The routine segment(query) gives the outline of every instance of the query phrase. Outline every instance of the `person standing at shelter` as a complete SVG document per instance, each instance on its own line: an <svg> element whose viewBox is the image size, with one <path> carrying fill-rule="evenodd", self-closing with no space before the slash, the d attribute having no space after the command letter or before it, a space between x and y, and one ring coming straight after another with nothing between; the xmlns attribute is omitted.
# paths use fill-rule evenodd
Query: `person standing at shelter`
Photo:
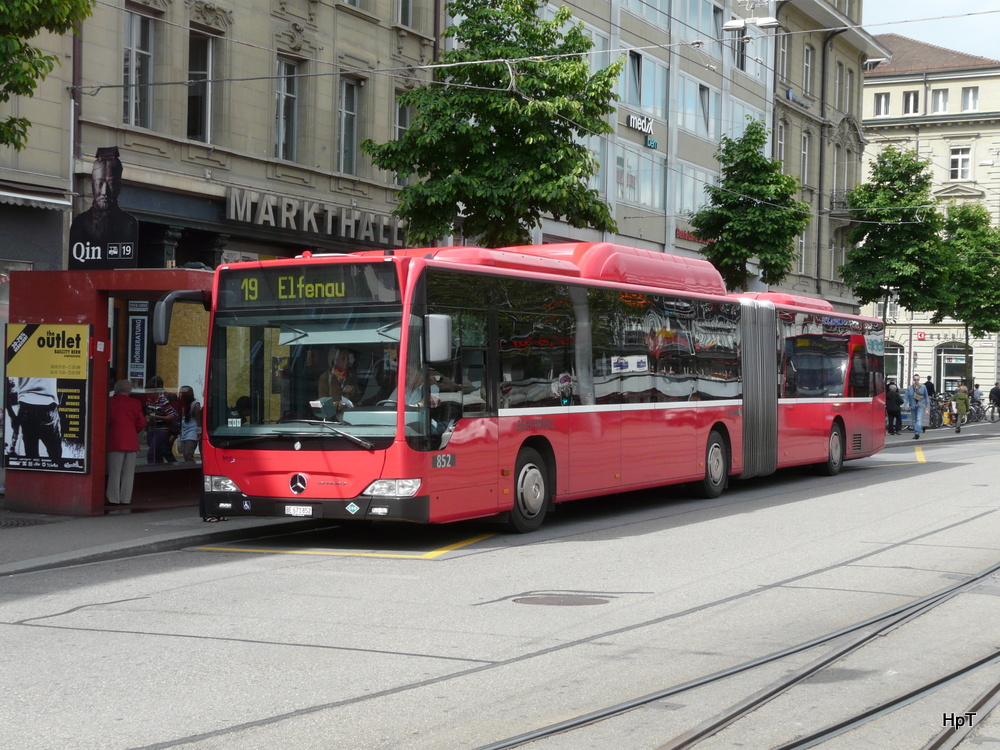
<svg viewBox="0 0 1000 750"><path fill-rule="evenodd" d="M920 383L920 375L914 375L911 384L907 389L905 399L906 408L911 411L914 433L914 439L919 439L922 432L922 420L929 407L929 396L927 387Z"/></svg>
<svg viewBox="0 0 1000 750"><path fill-rule="evenodd" d="M886 401L887 425L889 435L897 435L901 433L902 429L902 420L901 411L904 400L900 394L898 388L895 383L890 383L887 390Z"/></svg>
<svg viewBox="0 0 1000 750"><path fill-rule="evenodd" d="M990 404L1000 406L1000 382L996 382L994 386L989 393Z"/></svg>
<svg viewBox="0 0 1000 750"><path fill-rule="evenodd" d="M178 420L178 415L171 403L165 390L162 377L155 375L148 380L145 401L145 409L147 428L148 449L147 454L147 464L158 464L168 461L166 454L170 447L170 426Z"/></svg>
<svg viewBox="0 0 1000 750"><path fill-rule="evenodd" d="M138 400L131 397L132 385L129 380L119 380L113 386L114 395L109 399L109 417L107 451L107 467L108 477L106 497L108 505L128 505L131 501L135 469L139 447L138 434L147 426L142 407Z"/></svg>
<svg viewBox="0 0 1000 750"><path fill-rule="evenodd" d="M179 438L181 455L186 462L195 462L194 456L200 438L202 409L201 403L195 400L193 388L189 386L182 386L179 392L180 407L180 431Z"/></svg>

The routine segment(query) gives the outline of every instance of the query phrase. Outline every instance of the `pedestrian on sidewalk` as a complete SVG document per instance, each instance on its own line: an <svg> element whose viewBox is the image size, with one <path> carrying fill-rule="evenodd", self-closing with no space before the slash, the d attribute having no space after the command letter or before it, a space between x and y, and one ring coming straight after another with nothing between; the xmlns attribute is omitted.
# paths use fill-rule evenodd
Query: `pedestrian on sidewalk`
<svg viewBox="0 0 1000 750"><path fill-rule="evenodd" d="M959 387L953 398L954 409L955 413L955 432L960 434L962 423L966 420L966 416L969 410L970 397L966 386L963 382Z"/></svg>
<svg viewBox="0 0 1000 750"><path fill-rule="evenodd" d="M887 426L889 435L896 435L901 434L902 428L902 417L901 413L904 400L895 383L890 383L887 390L886 401Z"/></svg>
<svg viewBox="0 0 1000 750"><path fill-rule="evenodd" d="M118 380L113 387L114 394L109 400L109 412L107 454L107 466L108 478L106 498L109 505L127 505L131 503L134 475L139 447L138 433L146 428L146 421L141 404L138 400L131 397L132 385L129 380Z"/></svg>
<svg viewBox="0 0 1000 750"><path fill-rule="evenodd" d="M202 405L195 399L193 387L186 385L181 387L179 394L180 405L180 429L179 442L182 455L186 462L194 462L196 450L200 439L201 427Z"/></svg>
<svg viewBox="0 0 1000 750"><path fill-rule="evenodd" d="M925 386L921 384L919 375L914 375L911 384L907 389L905 399L906 408L911 411L914 433L914 439L919 439L922 432L922 420L925 413L929 408L929 397L928 390Z"/></svg>

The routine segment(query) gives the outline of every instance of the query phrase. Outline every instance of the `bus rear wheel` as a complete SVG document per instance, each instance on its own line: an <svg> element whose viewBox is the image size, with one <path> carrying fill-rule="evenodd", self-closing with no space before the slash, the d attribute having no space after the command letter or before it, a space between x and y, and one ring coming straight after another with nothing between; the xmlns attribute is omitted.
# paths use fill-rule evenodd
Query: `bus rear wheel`
<svg viewBox="0 0 1000 750"><path fill-rule="evenodd" d="M834 424L831 429L828 444L828 457L826 461L818 466L822 474L826 476L834 476L840 473L844 462L844 454L845 448L842 428L838 424Z"/></svg>
<svg viewBox="0 0 1000 750"><path fill-rule="evenodd" d="M724 440L718 431L713 430L710 434L706 445L705 462L705 477L698 485L699 494L703 497L710 499L719 497L727 486L729 465L728 451Z"/></svg>
<svg viewBox="0 0 1000 750"><path fill-rule="evenodd" d="M518 455L515 472L514 504L509 513L508 528L514 532L523 533L534 531L540 527L546 515L551 498L547 469L544 460L539 452L532 448L523 448Z"/></svg>

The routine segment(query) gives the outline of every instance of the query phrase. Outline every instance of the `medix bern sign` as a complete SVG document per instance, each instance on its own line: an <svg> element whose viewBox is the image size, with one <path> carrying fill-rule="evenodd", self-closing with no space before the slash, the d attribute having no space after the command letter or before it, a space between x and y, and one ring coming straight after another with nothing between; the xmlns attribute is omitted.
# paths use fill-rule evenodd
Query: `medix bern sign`
<svg viewBox="0 0 1000 750"><path fill-rule="evenodd" d="M396 217L349 207L231 187L227 190L227 220L284 230L298 231L320 234L335 238L364 242L382 246L402 247L404 243L404 228Z"/></svg>
<svg viewBox="0 0 1000 750"><path fill-rule="evenodd" d="M91 208L76 216L71 224L68 269L73 270L83 270L136 267L138 246L138 223L134 216L119 207L118 198L121 188L123 168L117 147L98 148L92 170L92 188L93 200Z"/></svg>

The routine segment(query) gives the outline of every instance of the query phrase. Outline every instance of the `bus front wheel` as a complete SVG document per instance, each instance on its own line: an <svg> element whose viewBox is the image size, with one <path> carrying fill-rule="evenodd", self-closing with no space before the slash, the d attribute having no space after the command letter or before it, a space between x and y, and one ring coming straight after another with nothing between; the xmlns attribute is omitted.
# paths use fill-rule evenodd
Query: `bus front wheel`
<svg viewBox="0 0 1000 750"><path fill-rule="evenodd" d="M727 485L729 465L728 454L725 442L719 432L713 430L710 435L706 446L705 461L705 477L699 484L698 489L701 496L710 499L719 497Z"/></svg>
<svg viewBox="0 0 1000 750"><path fill-rule="evenodd" d="M540 527L546 515L551 497L547 470L543 459L539 452L531 448L524 448L518 455L515 473L514 504L509 514L508 526L513 532L524 533L534 531Z"/></svg>
<svg viewBox="0 0 1000 750"><path fill-rule="evenodd" d="M842 429L838 424L834 424L831 429L828 445L828 459L823 463L819 464L819 468L822 474L828 476L834 476L840 473L842 467L844 462L844 438Z"/></svg>

